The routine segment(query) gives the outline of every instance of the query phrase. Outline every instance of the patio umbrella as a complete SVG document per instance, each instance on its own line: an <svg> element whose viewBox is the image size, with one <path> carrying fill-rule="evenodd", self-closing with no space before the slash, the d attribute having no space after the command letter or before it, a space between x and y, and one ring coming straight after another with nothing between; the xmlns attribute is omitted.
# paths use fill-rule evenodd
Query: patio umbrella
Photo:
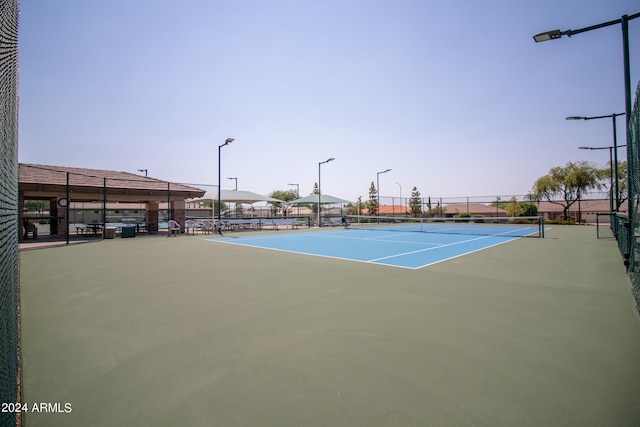
<svg viewBox="0 0 640 427"><path fill-rule="evenodd" d="M321 204L347 204L352 202L342 199L326 194L321 194ZM314 203L317 204L318 202L318 194L311 194L305 197L293 200L287 201L286 204Z"/></svg>
<svg viewBox="0 0 640 427"><path fill-rule="evenodd" d="M221 190L221 201L228 202L246 204L251 204L264 201L269 202L283 202L280 200L248 191L232 190ZM189 202L212 201L218 201L217 191L205 193L203 197L189 200Z"/></svg>

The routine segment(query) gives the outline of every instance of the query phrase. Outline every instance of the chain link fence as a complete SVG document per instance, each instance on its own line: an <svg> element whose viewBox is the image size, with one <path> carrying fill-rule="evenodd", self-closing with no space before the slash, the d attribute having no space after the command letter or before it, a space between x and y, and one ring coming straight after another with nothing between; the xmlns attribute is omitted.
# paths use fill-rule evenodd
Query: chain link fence
<svg viewBox="0 0 640 427"><path fill-rule="evenodd" d="M1 0L0 5L0 104L0 130L1 134L0 149L0 323L0 404L14 404L18 401L19 349L18 312L18 228L18 21L19 13L17 0ZM3 410L0 413L0 427L16 426L16 412Z"/></svg>
<svg viewBox="0 0 640 427"><path fill-rule="evenodd" d="M640 218L637 211L640 204L640 83L636 91L635 102L628 123L627 141L629 190L628 191L628 210L627 214L618 213L613 224L613 230L616 237L619 249L624 259L625 264L632 283L632 293L635 299L638 310L640 310Z"/></svg>
<svg viewBox="0 0 640 427"><path fill-rule="evenodd" d="M640 216L637 209L640 205L640 83L636 92L634 107L628 121L628 147L629 211L628 216L620 216L618 223L618 242L621 253L625 257L625 261L632 283L632 292L636 300L637 306L640 311L640 241L639 237L640 229Z"/></svg>

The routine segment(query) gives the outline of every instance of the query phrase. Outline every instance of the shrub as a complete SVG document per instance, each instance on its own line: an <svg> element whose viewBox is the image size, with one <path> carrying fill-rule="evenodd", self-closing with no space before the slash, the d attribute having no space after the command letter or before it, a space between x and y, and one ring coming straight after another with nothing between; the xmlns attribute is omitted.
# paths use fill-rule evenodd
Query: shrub
<svg viewBox="0 0 640 427"><path fill-rule="evenodd" d="M568 225L576 225L577 223L572 219L565 220L563 219L555 219L551 220L545 220L545 224L549 224Z"/></svg>
<svg viewBox="0 0 640 427"><path fill-rule="evenodd" d="M453 219L462 219L462 222L468 222L470 221L471 215L468 213L461 213L454 215Z"/></svg>
<svg viewBox="0 0 640 427"><path fill-rule="evenodd" d="M485 220L483 215L474 215L473 218L474 222L477 223L485 223Z"/></svg>

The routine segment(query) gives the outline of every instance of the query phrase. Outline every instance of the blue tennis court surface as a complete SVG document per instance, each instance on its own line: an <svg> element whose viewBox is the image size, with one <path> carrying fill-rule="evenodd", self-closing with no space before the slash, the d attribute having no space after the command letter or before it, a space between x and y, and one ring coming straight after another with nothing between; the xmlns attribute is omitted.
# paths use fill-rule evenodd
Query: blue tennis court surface
<svg viewBox="0 0 640 427"><path fill-rule="evenodd" d="M273 235L228 237L209 239L214 242L325 257L412 269L417 269L511 241L519 237L505 236L426 233L371 230L340 229L336 230Z"/></svg>

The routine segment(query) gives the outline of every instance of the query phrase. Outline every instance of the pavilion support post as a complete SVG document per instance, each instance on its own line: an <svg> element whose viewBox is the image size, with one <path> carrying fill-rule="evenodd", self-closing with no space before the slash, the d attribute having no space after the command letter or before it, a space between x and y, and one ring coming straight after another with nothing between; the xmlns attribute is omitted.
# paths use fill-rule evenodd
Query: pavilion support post
<svg viewBox="0 0 640 427"><path fill-rule="evenodd" d="M106 228L106 219L107 197L107 180L105 176L103 179L103 199L102 214L102 218L103 230L102 237L104 240L104 228Z"/></svg>
<svg viewBox="0 0 640 427"><path fill-rule="evenodd" d="M171 214L171 197L170 184L171 183L167 182L167 217L168 215L167 221L172 220L173 218Z"/></svg>
<svg viewBox="0 0 640 427"><path fill-rule="evenodd" d="M69 176L69 172L67 172L66 175L66 203L65 222L66 228L65 226L66 242L67 246L69 243L69 233L70 225L69 221L70 207L69 208L70 202L70 189Z"/></svg>
<svg viewBox="0 0 640 427"><path fill-rule="evenodd" d="M18 239L20 242L23 241L23 223L24 201L24 196L23 192L19 192L18 201Z"/></svg>
<svg viewBox="0 0 640 427"><path fill-rule="evenodd" d="M185 202L182 200L178 200L171 202L170 206L171 214L170 213L171 218L179 224L181 228L181 233L185 233L185 225L186 217Z"/></svg>
<svg viewBox="0 0 640 427"><path fill-rule="evenodd" d="M158 232L159 212L159 204L156 202L147 202L145 214L145 218L147 230L148 234L154 234Z"/></svg>

